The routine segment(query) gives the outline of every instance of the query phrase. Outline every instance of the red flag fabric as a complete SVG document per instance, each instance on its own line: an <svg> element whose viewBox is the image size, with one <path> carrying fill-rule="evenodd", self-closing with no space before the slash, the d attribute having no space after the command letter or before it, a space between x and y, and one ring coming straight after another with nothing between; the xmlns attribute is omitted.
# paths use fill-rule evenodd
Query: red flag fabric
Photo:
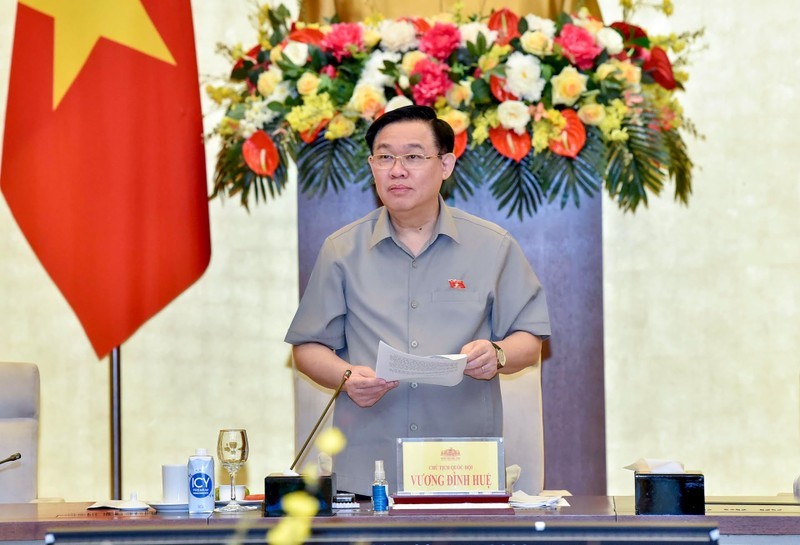
<svg viewBox="0 0 800 545"><path fill-rule="evenodd" d="M83 0L77 3L60 0L20 0L17 13L0 175L0 187L17 222L44 267L75 312L99 358L130 337L143 324L201 276L210 261L210 238L201 114L190 0Z"/></svg>

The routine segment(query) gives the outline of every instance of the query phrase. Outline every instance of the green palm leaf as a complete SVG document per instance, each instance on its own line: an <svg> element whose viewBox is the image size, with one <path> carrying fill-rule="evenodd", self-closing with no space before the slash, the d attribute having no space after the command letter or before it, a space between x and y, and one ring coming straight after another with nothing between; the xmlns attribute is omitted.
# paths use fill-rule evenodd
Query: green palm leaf
<svg viewBox="0 0 800 545"><path fill-rule="evenodd" d="M566 206L571 198L576 207L580 207L580 192L592 198L603 186L603 180L601 174L605 169L605 149L599 129L590 125L587 129L586 143L576 158L572 159L558 155L548 150L541 154L540 170L538 174L543 181L543 189L547 195L548 202L552 202L560 196L560 205L562 209Z"/></svg>
<svg viewBox="0 0 800 545"><path fill-rule="evenodd" d="M368 153L366 146L360 143L360 139L350 138L345 138L329 140L320 135L312 144L301 145L297 155L297 161L298 181L301 191L312 196L323 196L330 187L335 191L345 188L345 184L368 180L370 175L367 161Z"/></svg>
<svg viewBox="0 0 800 545"><path fill-rule="evenodd" d="M521 221L526 214L532 217L543 201L545 193L542 186L542 180L538 174L541 168L541 156L529 154L518 163L512 159L496 155L503 158L503 165L495 174L491 183L491 192L498 201L498 209L501 210L508 206L507 218L516 213Z"/></svg>
<svg viewBox="0 0 800 545"><path fill-rule="evenodd" d="M444 198L449 198L454 195L465 201L474 194L474 190L486 183L493 183L496 178L502 175L505 168L507 168L505 158L499 155L490 144L485 143L471 149L467 149L457 161L453 174L443 184L441 192Z"/></svg>
<svg viewBox="0 0 800 545"><path fill-rule="evenodd" d="M606 172L606 187L611 197L616 199L618 205L624 210L633 212L642 203L647 206L648 190L657 196L662 190L667 170L671 168L670 156L664 145L664 134L659 128L654 114L645 110L640 117L640 121L634 123L629 120L622 125L629 137L625 142L612 142L608 149L608 166Z"/></svg>
<svg viewBox="0 0 800 545"><path fill-rule="evenodd" d="M675 182L675 199L686 205L688 201L689 196L692 192L692 172L693 164L689 157L684 140L676 129L671 129L664 134L665 142L670 155L669 175Z"/></svg>
<svg viewBox="0 0 800 545"><path fill-rule="evenodd" d="M249 211L249 198L252 191L256 203L267 200L267 194L273 198L281 194L287 182L287 170L288 158L286 149L280 146L278 148L280 162L273 176L261 176L252 171L245 162L242 153L243 140L224 139L217 157L217 166L214 179L214 188L210 198L219 197L233 197L239 194L241 204Z"/></svg>

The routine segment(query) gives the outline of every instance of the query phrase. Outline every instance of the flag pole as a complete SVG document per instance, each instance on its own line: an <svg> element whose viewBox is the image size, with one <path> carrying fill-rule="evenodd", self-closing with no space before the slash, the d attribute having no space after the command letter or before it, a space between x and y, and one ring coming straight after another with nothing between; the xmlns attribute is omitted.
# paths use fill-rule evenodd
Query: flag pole
<svg viewBox="0 0 800 545"><path fill-rule="evenodd" d="M110 415L111 437L111 498L115 500L121 500L121 483L122 479L121 470L121 406L120 402L121 396L120 364L121 360L121 346L116 346L112 350L109 356L110 370L110 402L111 410Z"/></svg>

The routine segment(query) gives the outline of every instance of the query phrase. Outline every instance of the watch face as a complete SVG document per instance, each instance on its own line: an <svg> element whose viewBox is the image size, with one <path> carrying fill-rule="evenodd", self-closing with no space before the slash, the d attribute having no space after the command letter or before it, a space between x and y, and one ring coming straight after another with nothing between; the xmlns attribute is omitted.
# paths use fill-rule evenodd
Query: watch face
<svg viewBox="0 0 800 545"><path fill-rule="evenodd" d="M502 368L505 364L506 363L506 359L504 351L499 346L494 343L492 343L492 344L496 351L496 353L498 368Z"/></svg>

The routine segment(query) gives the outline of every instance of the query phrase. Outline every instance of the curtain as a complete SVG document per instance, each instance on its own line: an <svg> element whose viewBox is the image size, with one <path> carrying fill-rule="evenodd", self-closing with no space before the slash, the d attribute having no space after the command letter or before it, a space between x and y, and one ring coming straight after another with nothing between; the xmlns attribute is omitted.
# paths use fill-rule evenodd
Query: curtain
<svg viewBox="0 0 800 545"><path fill-rule="evenodd" d="M388 19L414 15L419 16L430 16L452 10L456 0L365 0L361 1L349 0L302 0L301 19L315 23L338 14L342 22L352 22L364 20L373 13L379 13ZM488 16L492 10L507 7L519 15L533 14L543 17L555 19L562 11L573 12L585 5L596 18L602 19L597 0L462 0L464 15L478 13Z"/></svg>

